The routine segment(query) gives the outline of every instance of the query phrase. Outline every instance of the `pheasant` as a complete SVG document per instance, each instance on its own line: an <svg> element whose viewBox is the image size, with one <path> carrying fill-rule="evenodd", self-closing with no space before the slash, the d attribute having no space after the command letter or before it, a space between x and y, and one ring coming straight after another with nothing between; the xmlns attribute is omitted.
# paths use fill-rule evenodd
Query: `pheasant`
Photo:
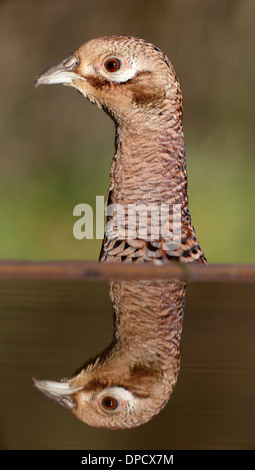
<svg viewBox="0 0 255 470"><path fill-rule="evenodd" d="M35 86L60 83L73 87L83 94L88 100L102 108L115 122L115 154L111 165L110 184L106 204L108 219L99 261L110 262L164 262L170 260L177 260L186 263L190 262L207 263L199 244L191 220L188 201L187 186L187 177L182 119L183 113L181 88L173 67L169 60L158 48L144 40L128 36L109 36L91 40L80 47L68 58L48 69L36 79ZM149 208L147 215L147 232L138 230L136 217L129 217L129 208L136 207ZM181 227L178 232L178 245L169 237L165 237L165 233L174 233L174 207L181 207ZM160 213L159 231L154 233L154 226L162 206L168 209ZM114 209L120 206L122 210L121 217ZM123 230L120 234L119 225Z"/></svg>
<svg viewBox="0 0 255 470"><path fill-rule="evenodd" d="M71 56L43 72L36 80L35 85L60 83L73 87L102 109L115 121L115 154L112 160L109 189L106 204L108 219L99 260L103 262L168 262L173 260L185 263L208 263L197 239L189 211L182 115L182 96L180 86L173 67L168 59L158 48L144 40L128 36L108 36L89 41L76 50ZM109 283L115 318L114 337L111 345L99 355L82 366L71 378L56 382L33 379L34 386L47 396L65 406L78 418L90 425L112 429L130 428L146 422L162 409L171 395L177 379L180 362L180 343L185 294L185 284L177 281L121 281ZM135 217L129 217L129 207L150 208L146 213L147 221L146 231L140 228ZM174 233L175 206L181 208L181 223L177 230L178 242L165 236L166 232ZM157 221L158 209L163 205L166 209L160 222L159 231L155 233L153 222Z"/></svg>
<svg viewBox="0 0 255 470"><path fill-rule="evenodd" d="M84 364L70 379L64 379L59 382L33 379L34 386L49 398L64 406L76 417L90 426L99 427L113 430L137 427L149 421L163 409L171 396L177 381L180 367L180 349L183 314L185 298L185 284L180 282L138 280L140 281L111 281L110 286L110 294L114 310L114 337L112 342L100 355Z"/></svg>

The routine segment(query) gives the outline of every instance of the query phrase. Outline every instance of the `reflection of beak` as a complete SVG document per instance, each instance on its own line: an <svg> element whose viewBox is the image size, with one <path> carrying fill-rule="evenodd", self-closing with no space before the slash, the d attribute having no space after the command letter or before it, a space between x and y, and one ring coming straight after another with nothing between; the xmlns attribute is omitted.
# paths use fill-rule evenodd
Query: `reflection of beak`
<svg viewBox="0 0 255 470"><path fill-rule="evenodd" d="M76 56L72 56L59 63L47 69L40 75L36 78L35 83L35 87L40 85L57 84L62 84L67 85L72 83L74 79L78 79L85 80L82 76L75 72L73 72L73 68L79 65L79 60Z"/></svg>
<svg viewBox="0 0 255 470"><path fill-rule="evenodd" d="M32 380L33 385L41 392L49 398L59 403L69 409L72 409L76 407L76 401L69 396L81 390L84 386L76 387L70 387L70 384L67 382L58 382L52 381L36 380L34 377Z"/></svg>

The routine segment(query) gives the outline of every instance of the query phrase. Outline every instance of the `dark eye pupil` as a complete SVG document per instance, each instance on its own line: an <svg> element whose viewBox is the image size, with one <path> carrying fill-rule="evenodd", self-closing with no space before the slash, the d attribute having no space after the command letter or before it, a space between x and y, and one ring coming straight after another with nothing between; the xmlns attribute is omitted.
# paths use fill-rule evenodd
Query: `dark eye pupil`
<svg viewBox="0 0 255 470"><path fill-rule="evenodd" d="M112 61L109 61L107 64L108 69L115 69L117 66L116 62Z"/></svg>
<svg viewBox="0 0 255 470"><path fill-rule="evenodd" d="M103 408L104 408L111 411L116 409L118 404L116 399L112 397L108 396L104 398L103 397L102 403L101 401Z"/></svg>
<svg viewBox="0 0 255 470"><path fill-rule="evenodd" d="M109 59L105 62L105 66L106 70L110 72L114 72L118 70L119 70L120 66L120 61L117 59L112 58L114 59Z"/></svg>

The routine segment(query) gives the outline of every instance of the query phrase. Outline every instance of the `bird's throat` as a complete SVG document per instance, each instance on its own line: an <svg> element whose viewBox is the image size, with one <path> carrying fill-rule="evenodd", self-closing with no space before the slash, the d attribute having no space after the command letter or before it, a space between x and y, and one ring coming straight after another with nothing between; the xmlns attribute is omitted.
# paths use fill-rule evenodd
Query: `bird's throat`
<svg viewBox="0 0 255 470"><path fill-rule="evenodd" d="M187 185L187 178L182 121L182 107L180 102L173 104L171 100L165 100L160 108L146 110L143 116L139 110L128 116L123 120L116 123L116 147L111 169L111 178L107 201L107 210L108 222L100 256L100 261L126 260L137 259L147 261L154 259L177 259L187 262L195 261L200 262L207 262L199 245L190 216Z"/></svg>
<svg viewBox="0 0 255 470"><path fill-rule="evenodd" d="M121 125L116 125L116 149L111 170L111 203L126 204L182 204L187 196L187 182L184 147L184 142L182 126L173 114L164 112L160 116L156 115L154 120L150 118L146 123L138 119L133 119Z"/></svg>

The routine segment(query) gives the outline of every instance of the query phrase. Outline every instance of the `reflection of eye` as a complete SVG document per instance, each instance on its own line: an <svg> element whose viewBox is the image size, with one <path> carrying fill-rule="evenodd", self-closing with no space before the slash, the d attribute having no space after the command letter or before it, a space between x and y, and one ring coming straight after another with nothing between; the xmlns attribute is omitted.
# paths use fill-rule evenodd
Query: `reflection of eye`
<svg viewBox="0 0 255 470"><path fill-rule="evenodd" d="M115 72L119 70L121 66L121 61L119 59L115 58L109 58L104 62L104 66L107 71L113 73L111 72Z"/></svg>
<svg viewBox="0 0 255 470"><path fill-rule="evenodd" d="M101 400L100 404L103 410L106 411L115 411L118 407L119 403L118 402L114 397L110 396L106 396Z"/></svg>

